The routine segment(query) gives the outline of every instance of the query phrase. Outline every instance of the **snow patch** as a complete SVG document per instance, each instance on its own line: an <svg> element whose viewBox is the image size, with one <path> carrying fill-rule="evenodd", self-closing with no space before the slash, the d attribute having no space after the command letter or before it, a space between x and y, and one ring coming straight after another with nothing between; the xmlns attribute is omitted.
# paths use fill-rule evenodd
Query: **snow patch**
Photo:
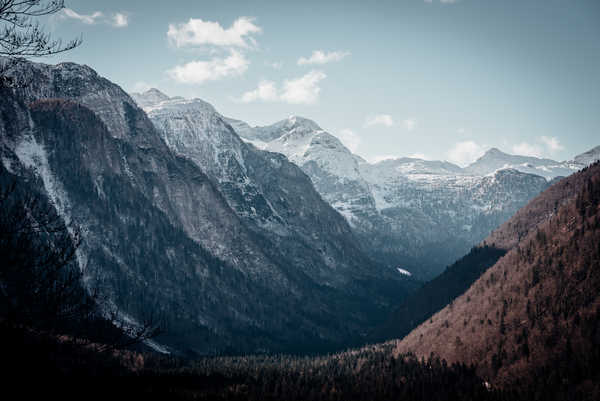
<svg viewBox="0 0 600 401"><path fill-rule="evenodd" d="M70 234L73 235L72 220L70 216L70 203L65 190L60 182L53 174L49 166L47 154L43 145L37 142L33 135L30 133L25 135L20 143L16 146L15 153L22 164L26 167L34 171L42 180L44 187L49 198L56 210L63 220ZM87 258L79 246L75 253L80 270L83 269L87 262ZM33 125L32 120L29 124Z"/></svg>
<svg viewBox="0 0 600 401"><path fill-rule="evenodd" d="M132 317L118 309L111 301L110 305L103 311L104 317L111 321L120 329L127 333L132 333L144 327ZM168 348L151 339L144 339L143 343L159 353L166 354L170 354Z"/></svg>

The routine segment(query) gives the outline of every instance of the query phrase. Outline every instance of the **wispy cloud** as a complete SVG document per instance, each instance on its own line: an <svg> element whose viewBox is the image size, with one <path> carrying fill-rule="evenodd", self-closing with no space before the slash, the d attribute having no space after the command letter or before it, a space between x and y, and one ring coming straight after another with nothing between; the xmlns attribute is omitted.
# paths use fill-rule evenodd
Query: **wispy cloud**
<svg viewBox="0 0 600 401"><path fill-rule="evenodd" d="M246 48L256 44L255 39L251 35L262 32L262 28L255 24L253 18L247 17L239 17L230 27L226 29L221 26L219 22L205 21L198 19L190 18L188 22L177 24L170 24L167 34L170 41L177 47L211 45L213 46Z"/></svg>
<svg viewBox="0 0 600 401"><path fill-rule="evenodd" d="M365 121L364 126L367 127L378 125L382 125L388 127L394 126L394 122L393 117L387 114L380 114L372 116L368 117Z"/></svg>
<svg viewBox="0 0 600 401"><path fill-rule="evenodd" d="M557 139L559 138L553 137L541 136L540 139L542 143L544 143L550 153L553 154L559 151L564 150L564 146L561 145L559 140Z"/></svg>
<svg viewBox="0 0 600 401"><path fill-rule="evenodd" d="M72 19L88 25L94 25L98 23L106 24L118 28L122 28L128 26L129 20L128 15L123 12L116 12L109 17L100 11L96 11L90 14L81 14L69 8L64 8L61 14L56 14L61 18Z"/></svg>
<svg viewBox="0 0 600 401"><path fill-rule="evenodd" d="M116 12L112 17L112 25L119 28L128 26L129 22L129 16L125 14L120 12Z"/></svg>
<svg viewBox="0 0 600 401"><path fill-rule="evenodd" d="M260 101L271 102L279 100L279 96L277 88L275 82L266 80L264 80L259 83L257 88L254 90L246 92L242 95L240 100L245 103Z"/></svg>
<svg viewBox="0 0 600 401"><path fill-rule="evenodd" d="M266 60L265 65L272 68L276 70L280 70L282 68L284 64L282 61L268 62Z"/></svg>
<svg viewBox="0 0 600 401"><path fill-rule="evenodd" d="M130 92L142 93L156 86L144 81L136 81L131 88Z"/></svg>
<svg viewBox="0 0 600 401"><path fill-rule="evenodd" d="M80 14L69 8L63 8L63 17L77 20L85 24L92 25L98 22L104 15L102 12L98 11L92 13L88 15Z"/></svg>
<svg viewBox="0 0 600 401"><path fill-rule="evenodd" d="M301 77L285 81L283 87L283 92L281 96L281 99L289 103L304 103L308 104L315 103L318 99L319 94L321 90L319 86L320 81L326 78L326 74L321 71L313 70Z"/></svg>
<svg viewBox="0 0 600 401"><path fill-rule="evenodd" d="M320 64L320 65L332 62L337 62L350 55L350 52L344 51L339 51L325 52L321 50L314 50L309 58L303 57L299 58L297 62L298 65L305 65Z"/></svg>
<svg viewBox="0 0 600 401"><path fill-rule="evenodd" d="M341 141L352 153L356 152L361 142L360 137L356 133L349 129L342 129L337 136Z"/></svg>
<svg viewBox="0 0 600 401"><path fill-rule="evenodd" d="M447 152L448 160L460 166L464 167L473 162L480 157L485 153L485 147L471 140L466 141L458 142Z"/></svg>
<svg viewBox="0 0 600 401"><path fill-rule="evenodd" d="M371 163L378 163L382 161L389 160L393 160L398 158L398 156L394 155L378 155L368 158L368 161Z"/></svg>
<svg viewBox="0 0 600 401"><path fill-rule="evenodd" d="M402 121L402 123L407 131L411 131L417 126L417 122L416 120L412 118L409 118Z"/></svg>
<svg viewBox="0 0 600 401"><path fill-rule="evenodd" d="M512 146L512 152L515 154L525 156L542 157L542 150L541 146L525 142L521 142Z"/></svg>
<svg viewBox="0 0 600 401"><path fill-rule="evenodd" d="M222 79L229 76L235 76L243 74L248 68L249 62L243 54L235 50L231 50L228 56L224 58L216 57L206 61L194 61L181 65L175 67L167 71L168 75L172 78L181 83L192 84L201 84L207 81L214 81Z"/></svg>
<svg viewBox="0 0 600 401"><path fill-rule="evenodd" d="M243 102L265 101L268 102L280 101L292 104L313 104L317 102L321 89L319 85L320 81L326 78L326 74L321 71L313 70L301 77L285 80L280 90L274 81L265 80L261 81L256 89L243 93L239 100Z"/></svg>
<svg viewBox="0 0 600 401"><path fill-rule="evenodd" d="M519 155L537 157L539 158L549 156L554 156L558 151L564 150L564 146L561 145L559 139L555 137L540 136L536 139L536 143L521 142L512 146L512 152Z"/></svg>

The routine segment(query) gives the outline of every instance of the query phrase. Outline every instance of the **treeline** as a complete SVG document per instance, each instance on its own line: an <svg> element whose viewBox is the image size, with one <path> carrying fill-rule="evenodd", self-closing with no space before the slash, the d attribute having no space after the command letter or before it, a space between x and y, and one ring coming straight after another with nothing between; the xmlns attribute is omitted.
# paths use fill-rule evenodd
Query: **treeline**
<svg viewBox="0 0 600 401"><path fill-rule="evenodd" d="M208 358L190 362L166 358L148 358L142 376L156 378L152 383L147 382L139 388L149 397L167 397L174 400L248 400L252 401L291 400L325 400L330 401L365 400L420 400L427 401L474 400L509 401L598 400L597 386L592 381L587 387L579 385L581 377L599 378L588 374L597 370L592 363L598 363L597 352L587 356L586 362L565 356L555 359L552 364L508 387L494 387L476 374L476 367L449 363L434 357L422 361L410 354L394 356L394 345L388 344L323 357L261 356Z"/></svg>
<svg viewBox="0 0 600 401"><path fill-rule="evenodd" d="M154 394L169 393L173 399L276 400L438 400L499 400L495 391L486 387L485 383L475 374L474 368L458 364L450 366L436 358L420 362L413 355L406 355L396 358L392 356L392 346L384 348L356 350L330 356L314 357L271 356L221 357L198 360L182 366L173 360L155 360L155 366L148 362L147 367L165 379L147 388ZM183 383L182 378L190 379Z"/></svg>
<svg viewBox="0 0 600 401"><path fill-rule="evenodd" d="M22 177L15 176L0 163L0 333L7 349L3 354L3 363L16 371L25 364L29 364L29 370L44 367L50 372L69 374L97 371L98 366L77 363L93 352L97 361L109 361L104 356L97 358L102 352L107 354L136 345L158 333L160 321L147 321L134 325L124 325L116 309L96 288L85 283L84 271L80 267L78 251L81 242L79 225L72 221L68 226L57 209L56 200L51 200L39 191L41 179L27 173Z"/></svg>

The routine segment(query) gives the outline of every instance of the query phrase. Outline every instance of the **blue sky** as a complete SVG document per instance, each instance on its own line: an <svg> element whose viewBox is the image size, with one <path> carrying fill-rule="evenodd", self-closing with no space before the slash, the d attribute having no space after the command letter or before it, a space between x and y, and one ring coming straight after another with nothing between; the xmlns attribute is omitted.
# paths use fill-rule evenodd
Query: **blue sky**
<svg viewBox="0 0 600 401"><path fill-rule="evenodd" d="M199 97L213 104L220 113L257 125L267 125L294 114L313 119L327 131L341 138L352 150L369 160L414 155L466 164L492 146L510 153L528 154L565 160L600 143L600 0L498 0L292 1L112 0L66 0L67 11L44 21L53 34L66 40L81 35L84 45L71 52L43 60L46 62L72 61L87 64L128 91L156 87L171 96Z"/></svg>

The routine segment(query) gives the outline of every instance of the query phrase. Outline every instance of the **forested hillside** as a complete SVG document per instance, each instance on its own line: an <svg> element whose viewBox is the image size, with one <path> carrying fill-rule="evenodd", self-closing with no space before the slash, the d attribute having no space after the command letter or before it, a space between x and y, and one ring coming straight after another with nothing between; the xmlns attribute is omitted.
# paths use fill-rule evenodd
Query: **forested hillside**
<svg viewBox="0 0 600 401"><path fill-rule="evenodd" d="M498 385L510 386L524 382L533 387L547 383L548 391L597 392L600 339L600 163L595 164L555 185L532 202L492 236L497 244L514 244L511 250L477 280L469 290L402 340L397 342L396 350L398 354L410 351L421 357L436 354L450 363L459 362L478 365L477 372ZM537 227L531 223L542 221Z"/></svg>

